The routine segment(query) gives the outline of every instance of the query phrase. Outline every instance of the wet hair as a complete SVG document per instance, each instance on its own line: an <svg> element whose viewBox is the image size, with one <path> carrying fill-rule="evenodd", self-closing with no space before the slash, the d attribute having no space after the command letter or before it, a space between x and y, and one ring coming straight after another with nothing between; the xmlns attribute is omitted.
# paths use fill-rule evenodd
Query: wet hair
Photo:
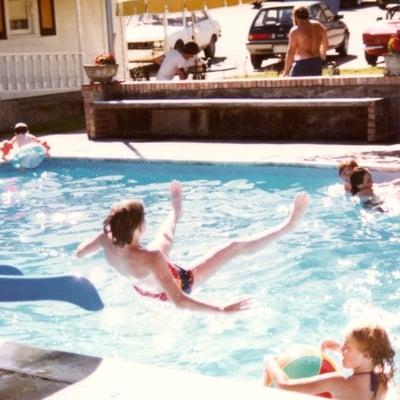
<svg viewBox="0 0 400 400"><path fill-rule="evenodd" d="M200 52L200 48L199 47L194 41L186 43L183 47L182 50L183 53L191 55L195 55L199 53Z"/></svg>
<svg viewBox="0 0 400 400"><path fill-rule="evenodd" d="M370 172L365 168L359 167L355 167L357 168L354 168L350 176L350 181L351 187L350 191L353 196L357 194L360 190L358 186L363 183L366 175L370 174Z"/></svg>
<svg viewBox="0 0 400 400"><path fill-rule="evenodd" d="M119 248L132 242L134 232L144 221L144 208L142 203L137 200L133 200L116 205L113 207L103 223L103 232L111 234L112 243Z"/></svg>
<svg viewBox="0 0 400 400"><path fill-rule="evenodd" d="M309 18L309 13L308 9L304 6L296 6L294 9L293 13L294 17L300 20L308 20Z"/></svg>
<svg viewBox="0 0 400 400"><path fill-rule="evenodd" d="M394 377L395 369L394 361L395 353L394 349L392 347L388 334L383 327L373 324L368 325L353 327L348 336L353 339L356 343L357 348L361 351L363 355L370 358L374 367L374 371L377 376L379 385L383 384L386 387L390 380Z"/></svg>
<svg viewBox="0 0 400 400"><path fill-rule="evenodd" d="M345 169L349 169L351 168L352 170L357 167L358 167L358 164L356 160L352 159L344 161L343 161L339 164L338 169L338 173L340 177Z"/></svg>
<svg viewBox="0 0 400 400"><path fill-rule="evenodd" d="M19 122L21 123L17 123L14 128L14 133L17 134L24 134L28 132L28 127L25 123Z"/></svg>

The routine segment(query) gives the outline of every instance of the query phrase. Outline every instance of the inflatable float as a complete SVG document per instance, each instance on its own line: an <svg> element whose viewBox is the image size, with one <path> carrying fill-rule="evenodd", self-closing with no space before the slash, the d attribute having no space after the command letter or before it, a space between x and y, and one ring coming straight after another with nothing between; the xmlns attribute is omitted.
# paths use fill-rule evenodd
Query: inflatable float
<svg viewBox="0 0 400 400"><path fill-rule="evenodd" d="M43 278L37 277L25 277L17 267L6 265L0 265L0 302L34 301L45 300L51 300L69 302L89 311L99 311L105 307L94 285L86 278L69 275L63 276L55 276Z"/></svg>
<svg viewBox="0 0 400 400"><path fill-rule="evenodd" d="M288 377L293 379L306 378L326 373L338 371L337 365L334 360L317 348L310 346L302 345L298 345L275 357L278 364L288 376ZM267 386L274 387L272 380L268 377L266 377L264 382ZM332 397L330 393L319 393L319 397L331 398Z"/></svg>
<svg viewBox="0 0 400 400"><path fill-rule="evenodd" d="M44 159L46 155L46 149L43 145L39 144L29 144L19 149L12 154L11 161L12 165L16 168L22 168L32 169L37 167L41 164Z"/></svg>

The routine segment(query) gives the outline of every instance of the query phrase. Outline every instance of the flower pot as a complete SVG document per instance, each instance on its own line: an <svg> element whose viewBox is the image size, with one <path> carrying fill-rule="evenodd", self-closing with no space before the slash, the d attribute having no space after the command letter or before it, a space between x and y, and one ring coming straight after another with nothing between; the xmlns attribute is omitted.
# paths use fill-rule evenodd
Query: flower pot
<svg viewBox="0 0 400 400"><path fill-rule="evenodd" d="M384 56L386 67L384 71L384 74L388 76L399 76L400 74L400 53L387 53L389 54L384 54Z"/></svg>
<svg viewBox="0 0 400 400"><path fill-rule="evenodd" d="M117 73L118 69L118 64L107 64L103 65L84 65L84 69L91 83L98 82L104 83L111 82Z"/></svg>

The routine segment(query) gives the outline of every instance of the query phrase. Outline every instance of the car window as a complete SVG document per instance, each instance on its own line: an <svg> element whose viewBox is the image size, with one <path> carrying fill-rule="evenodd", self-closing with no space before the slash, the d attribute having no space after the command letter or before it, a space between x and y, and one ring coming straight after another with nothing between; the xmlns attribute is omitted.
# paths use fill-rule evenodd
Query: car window
<svg viewBox="0 0 400 400"><path fill-rule="evenodd" d="M327 21L324 13L319 5L315 5L311 7L310 13L313 19L314 19L322 23Z"/></svg>
<svg viewBox="0 0 400 400"><path fill-rule="evenodd" d="M327 21L332 21L334 17L334 13L324 4L321 4L321 9L322 7L323 12L325 15Z"/></svg>
<svg viewBox="0 0 400 400"><path fill-rule="evenodd" d="M386 19L396 20L400 20L400 6L393 6L389 8L388 6L387 10Z"/></svg>
<svg viewBox="0 0 400 400"><path fill-rule="evenodd" d="M279 24L292 25L292 8L280 8L278 9L270 9L262 10L255 20L253 24L256 27L261 27L267 25L274 25Z"/></svg>
<svg viewBox="0 0 400 400"><path fill-rule="evenodd" d="M142 14L139 18L139 22L143 24L156 25L162 25L164 24L163 15L161 14ZM168 16L167 19L167 24L170 26L182 26L183 24L183 20L182 16Z"/></svg>
<svg viewBox="0 0 400 400"><path fill-rule="evenodd" d="M204 11L198 11L194 13L196 23L197 22L199 22L204 21L208 19L206 13L205 15Z"/></svg>

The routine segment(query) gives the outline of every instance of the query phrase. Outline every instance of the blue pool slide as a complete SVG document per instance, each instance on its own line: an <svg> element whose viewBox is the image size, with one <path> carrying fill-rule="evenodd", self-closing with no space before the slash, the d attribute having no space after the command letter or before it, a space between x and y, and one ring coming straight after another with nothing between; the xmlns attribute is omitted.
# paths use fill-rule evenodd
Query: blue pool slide
<svg viewBox="0 0 400 400"><path fill-rule="evenodd" d="M104 305L96 289L88 279L71 275L61 276L55 276L44 278L23 276L22 272L17 268L9 265L0 265L0 302L30 301L47 300L52 300L68 302L76 305L89 311L97 311L103 309Z"/></svg>

